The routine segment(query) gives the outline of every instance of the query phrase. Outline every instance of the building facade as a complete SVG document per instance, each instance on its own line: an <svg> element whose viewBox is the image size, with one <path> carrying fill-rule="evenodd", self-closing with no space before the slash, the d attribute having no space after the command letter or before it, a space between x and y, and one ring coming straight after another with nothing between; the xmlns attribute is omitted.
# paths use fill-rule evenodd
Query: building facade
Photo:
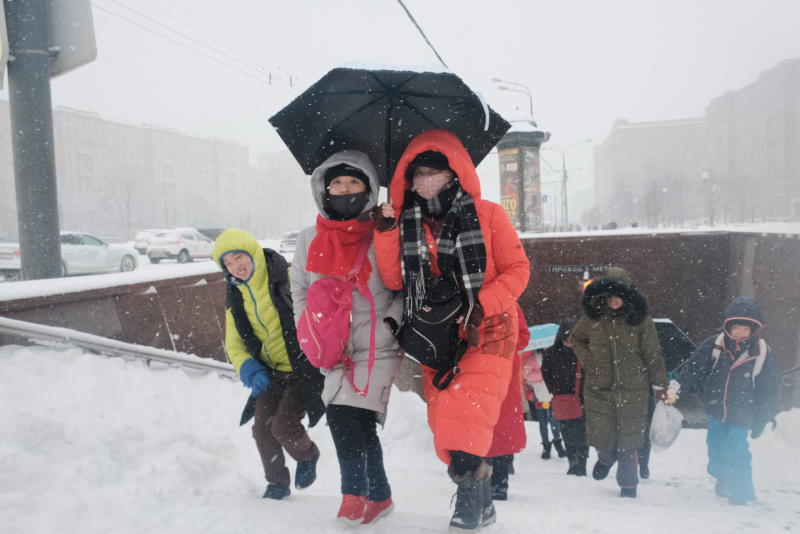
<svg viewBox="0 0 800 534"><path fill-rule="evenodd" d="M278 237L281 233L313 222L316 211L310 198L308 179L287 151L265 157L267 161L280 160L280 165L251 165L249 149L231 141L190 136L177 131L151 125L131 125L105 119L97 114L60 107L53 110L53 117L60 223L61 229L85 231L104 237L130 239L143 228L198 227L242 227L261 237ZM8 102L0 102L0 188L8 194L0 195L0 239L11 239L17 235L16 204Z"/></svg>
<svg viewBox="0 0 800 534"><path fill-rule="evenodd" d="M645 122L616 121L605 141L595 149L595 209L590 213L591 223L606 224L613 221L623 226L636 222L641 225L653 226L800 219L800 73L800 58L784 61L762 73L756 81L740 90L728 92L710 102L703 118Z"/></svg>

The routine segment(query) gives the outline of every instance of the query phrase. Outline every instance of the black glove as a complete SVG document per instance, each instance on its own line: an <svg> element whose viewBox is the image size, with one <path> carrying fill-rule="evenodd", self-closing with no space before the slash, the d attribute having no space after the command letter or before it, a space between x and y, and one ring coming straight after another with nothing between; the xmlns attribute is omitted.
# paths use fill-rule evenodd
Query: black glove
<svg viewBox="0 0 800 534"><path fill-rule="evenodd" d="M384 217L382 214L381 206L379 205L368 211L364 212L356 218L360 222L364 222L368 220L374 220L376 224L375 227L379 232L385 232L391 230L396 226L397 222L393 217Z"/></svg>
<svg viewBox="0 0 800 534"><path fill-rule="evenodd" d="M754 421L751 426L751 438L755 439L759 438L762 434L765 428L768 423L772 423L773 432L777 425L777 423L775 419L771 417L769 418L757 417Z"/></svg>

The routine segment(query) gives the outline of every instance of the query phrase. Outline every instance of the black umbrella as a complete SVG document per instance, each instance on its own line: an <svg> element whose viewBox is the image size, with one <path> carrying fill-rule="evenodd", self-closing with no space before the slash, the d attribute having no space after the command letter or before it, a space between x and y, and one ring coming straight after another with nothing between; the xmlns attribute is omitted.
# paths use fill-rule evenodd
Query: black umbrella
<svg viewBox="0 0 800 534"><path fill-rule="evenodd" d="M455 74L447 72L424 72L336 68L329 72L269 120L303 169L308 174L334 153L346 149L360 150L368 154L376 166L381 184L387 186L395 166L410 140L422 132L433 129L447 129L459 137L476 165L485 157L510 127L509 123L490 108Z"/></svg>

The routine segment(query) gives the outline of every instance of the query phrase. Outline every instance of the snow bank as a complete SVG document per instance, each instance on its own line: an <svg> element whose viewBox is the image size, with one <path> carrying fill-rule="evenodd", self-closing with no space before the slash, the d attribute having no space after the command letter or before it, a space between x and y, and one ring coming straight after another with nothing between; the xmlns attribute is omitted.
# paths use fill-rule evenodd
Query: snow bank
<svg viewBox="0 0 800 534"><path fill-rule="evenodd" d="M262 500L263 476L249 428L238 428L239 415L248 393L237 381L175 369L151 369L139 363L91 355L79 351L7 346L0 348L0 527L2 534L77 533L147 534L341 532L346 530L333 521L340 500L338 466L329 433L323 422L310 432L322 450L317 483L283 502ZM778 427L754 443L756 484L761 503L735 509L713 495L712 484L705 472L704 431L684 430L674 446L651 460L652 479L642 482L637 500L620 499L613 476L602 482L565 476L565 459L540 460L537 423L528 423L530 449L517 456L510 486L510 501L497 504L499 523L486 532L502 533L646 532L650 534L683 532L726 533L733 531L783 532L796 530L800 511L796 451L800 443L800 413L781 414ZM426 425L424 405L412 394L393 391L386 428L380 433L397 508L394 513L368 530L375 532L446 533L453 487L431 449L431 435Z"/></svg>

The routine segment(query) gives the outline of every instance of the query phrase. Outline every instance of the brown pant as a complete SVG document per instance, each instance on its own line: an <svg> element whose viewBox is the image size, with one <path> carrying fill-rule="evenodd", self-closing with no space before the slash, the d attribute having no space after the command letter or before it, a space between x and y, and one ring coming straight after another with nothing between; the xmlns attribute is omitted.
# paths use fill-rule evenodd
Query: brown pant
<svg viewBox="0 0 800 534"><path fill-rule="evenodd" d="M285 464L283 449L296 461L309 460L318 454L318 448L311 440L301 422L305 412L300 391L298 378L292 374L272 370L270 374L270 387L258 397L255 410L255 422L252 429L254 438L263 464L266 480L270 483L290 486L290 473Z"/></svg>

